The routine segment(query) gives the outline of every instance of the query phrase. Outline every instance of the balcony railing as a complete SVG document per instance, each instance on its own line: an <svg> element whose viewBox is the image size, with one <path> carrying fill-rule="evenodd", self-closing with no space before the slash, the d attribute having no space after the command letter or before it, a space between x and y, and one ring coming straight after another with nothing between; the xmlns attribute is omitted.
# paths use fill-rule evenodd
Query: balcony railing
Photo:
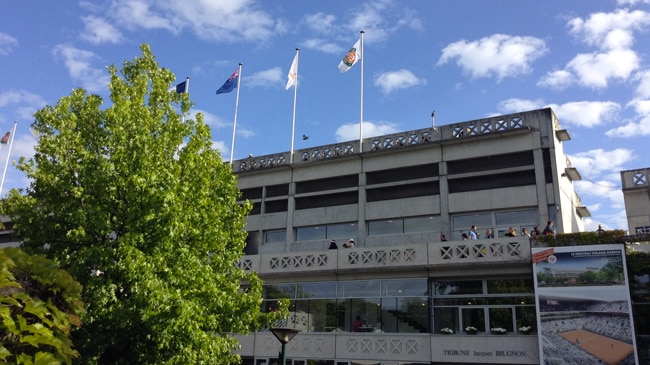
<svg viewBox="0 0 650 365"><path fill-rule="evenodd" d="M467 241L455 241L439 242L417 245L398 245L386 247L364 247L349 249L301 252L291 252L245 256L239 262L239 267L247 271L254 271L261 275L302 272L330 272L343 270L399 268L410 267L433 267L441 265L473 264L502 264L508 262L529 262L531 258L531 249L529 237L505 238Z"/></svg>

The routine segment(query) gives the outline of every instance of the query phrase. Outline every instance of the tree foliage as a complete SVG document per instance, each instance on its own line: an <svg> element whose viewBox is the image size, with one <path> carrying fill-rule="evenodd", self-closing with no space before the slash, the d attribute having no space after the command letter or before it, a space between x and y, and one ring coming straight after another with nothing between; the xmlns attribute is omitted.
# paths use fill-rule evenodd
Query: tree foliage
<svg viewBox="0 0 650 365"><path fill-rule="evenodd" d="M531 241L536 247L541 246L555 247L568 246L593 245L598 244L605 244L622 243L621 239L626 235L626 232L622 230L608 230L601 232L581 232L552 235L539 235L531 237Z"/></svg>
<svg viewBox="0 0 650 365"><path fill-rule="evenodd" d="M83 318L84 326L73 334L84 363L137 364L190 364L239 362L239 357L233 351L239 345L232 334L247 333L271 318L261 313L261 282L254 273L246 273L235 265L243 254L246 233L243 229L250 202L238 203L240 194L232 171L212 146L210 131L199 113L195 119L182 118L192 105L187 95L167 91L175 80L171 71L159 67L147 45L142 45L142 56L124 63L121 71L109 66L111 105L102 110L103 98L77 89L53 106L47 106L36 113L33 128L40 136L34 158L19 160L18 167L33 181L26 191L12 191L3 208L13 221L15 234L24 241L23 246L33 252L45 253L82 283L86 314Z"/></svg>
<svg viewBox="0 0 650 365"><path fill-rule="evenodd" d="M71 330L80 326L79 315L84 312L81 300L81 285L66 272L60 269L51 261L42 256L31 256L17 248L0 249L0 362L20 364L71 364L73 359L80 355L73 349L70 337Z"/></svg>

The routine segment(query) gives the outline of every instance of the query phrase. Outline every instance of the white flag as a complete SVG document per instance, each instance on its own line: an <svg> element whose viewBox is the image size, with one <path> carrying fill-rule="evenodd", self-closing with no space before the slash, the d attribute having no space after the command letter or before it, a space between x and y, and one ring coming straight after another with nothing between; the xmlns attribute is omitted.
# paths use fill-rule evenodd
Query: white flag
<svg viewBox="0 0 650 365"><path fill-rule="evenodd" d="M347 71L362 58L361 50L360 46L361 42L360 38L347 53L343 58L340 63L338 67L339 71L343 73Z"/></svg>
<svg viewBox="0 0 650 365"><path fill-rule="evenodd" d="M288 80L286 86L286 90L290 89L291 87L296 85L297 83L298 61L298 55L297 52L294 58L288 74Z"/></svg>

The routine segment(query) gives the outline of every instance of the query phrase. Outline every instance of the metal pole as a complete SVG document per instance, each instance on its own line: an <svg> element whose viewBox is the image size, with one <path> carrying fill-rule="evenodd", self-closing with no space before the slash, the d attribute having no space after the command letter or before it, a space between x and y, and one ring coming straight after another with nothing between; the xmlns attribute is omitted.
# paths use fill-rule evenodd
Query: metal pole
<svg viewBox="0 0 650 365"><path fill-rule="evenodd" d="M242 63L239 63L238 70L237 83L237 87L236 102L234 118L231 149L230 160L230 165L232 169L234 154L235 138L237 119L240 90L240 86L242 69Z"/></svg>
<svg viewBox="0 0 650 365"><path fill-rule="evenodd" d="M282 365L286 365L286 355L285 348L286 344L284 343L282 343Z"/></svg>
<svg viewBox="0 0 650 365"><path fill-rule="evenodd" d="M9 142L9 149L7 153L7 157L3 172L2 177L0 184L0 194L2 193L2 189L3 189L7 171L10 157L13 144L16 132L17 122L18 121L15 121L11 134L11 138Z"/></svg>

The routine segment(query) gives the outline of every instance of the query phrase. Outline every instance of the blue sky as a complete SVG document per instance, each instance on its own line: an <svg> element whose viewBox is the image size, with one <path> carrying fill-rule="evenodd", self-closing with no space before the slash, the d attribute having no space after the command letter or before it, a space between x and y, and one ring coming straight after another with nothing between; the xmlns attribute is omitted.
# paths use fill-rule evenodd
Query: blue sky
<svg viewBox="0 0 650 365"><path fill-rule="evenodd" d="M236 92L216 95L215 90L243 63L234 153L234 159L290 151L294 89L286 90L287 76L296 48L300 48L296 111L295 150L358 138L360 110L360 64L341 74L336 66L364 30L364 137L430 127L431 111L435 109L437 126L551 106L573 139L563 144L573 166L578 167L583 179L575 184L584 205L589 208L593 216L585 220L587 230L595 230L600 222L606 228L627 229L619 171L650 167L650 154L647 147L650 135L650 0L482 1L393 1L206 0L202 1L153 0L73 1L5 1L0 2L0 63L3 67L0 88L0 124L3 134L19 122L10 158L32 155L35 141L29 130L35 110L53 104L79 86L108 100L106 65L119 65L140 55L139 44L148 43L161 66L172 69L179 83L189 76L193 112L202 112L212 128L214 143L226 161L230 158ZM2 194L8 189L26 187L30 182L10 165ZM0 148L0 160L3 168L9 147Z"/></svg>

